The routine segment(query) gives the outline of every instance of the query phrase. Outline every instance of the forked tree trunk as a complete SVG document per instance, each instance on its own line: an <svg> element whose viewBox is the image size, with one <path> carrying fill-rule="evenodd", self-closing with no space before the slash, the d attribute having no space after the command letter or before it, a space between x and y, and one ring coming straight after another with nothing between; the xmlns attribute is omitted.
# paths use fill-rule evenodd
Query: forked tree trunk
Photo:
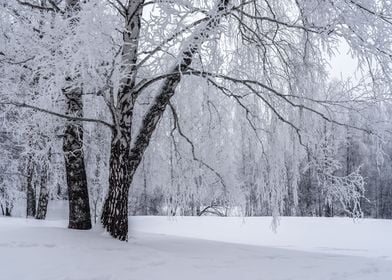
<svg viewBox="0 0 392 280"><path fill-rule="evenodd" d="M0 204L1 211L3 216L11 216L11 212L13 207L12 203L6 202L4 204Z"/></svg>
<svg viewBox="0 0 392 280"><path fill-rule="evenodd" d="M171 98L174 94L175 89L180 81L181 76L178 74L166 79L160 93L156 98L154 103L145 116L140 130L133 147L129 153L130 141L131 140L122 135L118 136L114 133L111 152L110 162L109 185L109 192L104 205L102 217L102 223L105 229L114 237L123 241L127 240L128 236L128 195L130 186L132 182L133 176L141 161L144 153L149 144L151 137ZM191 59L184 59L184 61L179 67L175 67L176 74L179 68L184 72L191 63Z"/></svg>
<svg viewBox="0 0 392 280"><path fill-rule="evenodd" d="M124 72L128 74L121 82L118 94L118 103L116 109L116 114L119 118L115 118L116 127L113 131L111 146L109 178L109 191L104 204L101 219L103 227L114 237L122 241L127 240L128 226L128 198L129 188L136 168L131 166L129 158L131 147L131 132L133 112L136 96L133 90L135 84L136 74L135 65L137 61L137 54L141 22L143 0L130 0L127 7L125 23L125 31L123 33L123 42L124 40L122 55L123 64L125 67Z"/></svg>
<svg viewBox="0 0 392 280"><path fill-rule="evenodd" d="M165 79L151 107L150 107L143 120L140 131L138 133L132 149L130 149L131 141L131 129L133 106L138 93L132 91L134 84L135 70L133 66L136 62L138 42L140 29L141 9L143 0L133 0L129 2L129 9L126 14L131 16L127 21L126 30L129 32L124 32L124 45L126 52L123 51L123 58L125 62L131 65L129 73L133 80L125 82L123 87L119 94L119 112L120 119L117 123L117 128L113 135L111 147L109 182L109 192L103 210L102 219L102 223L104 227L112 236L121 240L127 240L128 236L128 195L133 176L140 163L144 153L151 139L153 133L181 79L180 73L187 71L192 62L194 55L198 50L202 41L209 36L208 32L216 27L219 24L222 13L227 7L229 0L221 0L214 14L207 23L204 29L199 33L195 34L188 46L179 56L181 63L173 67L171 75Z"/></svg>
<svg viewBox="0 0 392 280"><path fill-rule="evenodd" d="M12 203L6 202L4 204L0 204L0 206L2 213L3 216L11 216L11 212L13 207Z"/></svg>

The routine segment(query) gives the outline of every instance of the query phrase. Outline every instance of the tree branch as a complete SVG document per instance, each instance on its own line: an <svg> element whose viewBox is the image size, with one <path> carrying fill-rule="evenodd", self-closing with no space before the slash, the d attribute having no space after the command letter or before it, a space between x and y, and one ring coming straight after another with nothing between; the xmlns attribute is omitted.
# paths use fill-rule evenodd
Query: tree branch
<svg viewBox="0 0 392 280"><path fill-rule="evenodd" d="M59 11L57 5L53 6L54 3L51 3L53 1L50 1L50 4L54 7L53 8L41 6L42 5L31 4L33 3L18 0L17 1L20 5L29 7L33 9L36 9L42 11L57 12Z"/></svg>
<svg viewBox="0 0 392 280"><path fill-rule="evenodd" d="M195 147L193 143L182 131L179 123L178 116L175 109L173 105L169 102L169 104L168 104L171 109L173 116L175 127L177 130L180 136L185 139L187 143L191 146L191 151L193 159L193 160L198 162L204 166L216 175L219 179L226 192L227 190L227 186L222 176L213 168L202 160L197 157L195 151Z"/></svg>
<svg viewBox="0 0 392 280"><path fill-rule="evenodd" d="M20 102L6 101L0 101L0 105L10 105L18 107L32 109L32 110L48 114L59 117L64 119L71 120L87 122L91 122L98 123L110 128L111 129L113 129L113 125L105 121L90 118L74 117L61 114L62 113L55 112L42 108L32 105Z"/></svg>

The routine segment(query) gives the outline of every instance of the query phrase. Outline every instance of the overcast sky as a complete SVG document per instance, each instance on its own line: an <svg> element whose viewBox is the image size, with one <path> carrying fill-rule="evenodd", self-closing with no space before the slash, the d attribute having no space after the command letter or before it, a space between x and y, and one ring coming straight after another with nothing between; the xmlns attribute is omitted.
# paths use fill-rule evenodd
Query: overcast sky
<svg viewBox="0 0 392 280"><path fill-rule="evenodd" d="M339 53L336 53L336 56L332 57L331 61L330 62L331 67L330 71L331 75L331 78L335 78L340 79L342 76L344 79L351 78L355 78L355 73L357 66L357 60L353 58L352 57L349 53L349 49L348 45L344 42L342 42L340 47L339 49Z"/></svg>

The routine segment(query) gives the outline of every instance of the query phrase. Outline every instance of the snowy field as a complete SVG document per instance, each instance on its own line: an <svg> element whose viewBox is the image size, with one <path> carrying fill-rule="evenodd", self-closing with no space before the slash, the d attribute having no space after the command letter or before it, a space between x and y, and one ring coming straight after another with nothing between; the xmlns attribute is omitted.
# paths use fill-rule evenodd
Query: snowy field
<svg viewBox="0 0 392 280"><path fill-rule="evenodd" d="M302 280L375 279L392 280L392 221L380 220L362 220L355 222L349 219L335 218L283 218L277 233L273 233L270 228L271 218L250 218L245 220L237 218L196 217L169 219L165 217L132 217L130 224L132 231L128 244L111 239L98 228L91 231L78 231L66 229L66 222L62 220L37 221L20 218L0 218L0 280L22 280L26 279L43 280L123 280L152 280L157 279L184 280L233 279L254 280L295 279Z"/></svg>
<svg viewBox="0 0 392 280"><path fill-rule="evenodd" d="M304 217L280 217L280 224L275 233L271 227L272 217L237 218L233 217L224 218L210 217L179 217L175 218L151 217L131 217L130 228L140 232L144 232L194 238L232 243L246 244L321 253L350 255L357 256L384 259L392 261L392 220L361 219L355 220L348 218L326 218Z"/></svg>

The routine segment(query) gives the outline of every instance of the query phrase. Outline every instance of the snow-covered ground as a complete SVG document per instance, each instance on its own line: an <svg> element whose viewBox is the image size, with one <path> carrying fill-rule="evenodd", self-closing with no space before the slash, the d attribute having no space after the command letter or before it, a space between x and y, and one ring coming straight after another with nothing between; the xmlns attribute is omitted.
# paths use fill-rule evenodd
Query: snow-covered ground
<svg viewBox="0 0 392 280"><path fill-rule="evenodd" d="M131 217L130 228L140 232L154 233L233 243L263 246L313 252L350 255L392 260L392 220L336 218L294 217L280 217L280 224L275 232L271 227L272 217L253 217L249 218L231 217L227 218L211 217L178 217L174 218L152 217Z"/></svg>
<svg viewBox="0 0 392 280"><path fill-rule="evenodd" d="M392 280L392 252L391 247L392 225L391 221L362 220L354 223L349 219L283 218L276 234L272 232L269 226L271 218L254 218L250 219L228 218L201 217L169 219L165 217L131 217L132 235L128 243L113 240L97 228L91 231L66 230L66 222L62 220L40 221L17 218L0 218L0 280L22 280L26 279L43 280L123 280L162 280L239 279L254 280L295 279L302 280L375 279Z"/></svg>

